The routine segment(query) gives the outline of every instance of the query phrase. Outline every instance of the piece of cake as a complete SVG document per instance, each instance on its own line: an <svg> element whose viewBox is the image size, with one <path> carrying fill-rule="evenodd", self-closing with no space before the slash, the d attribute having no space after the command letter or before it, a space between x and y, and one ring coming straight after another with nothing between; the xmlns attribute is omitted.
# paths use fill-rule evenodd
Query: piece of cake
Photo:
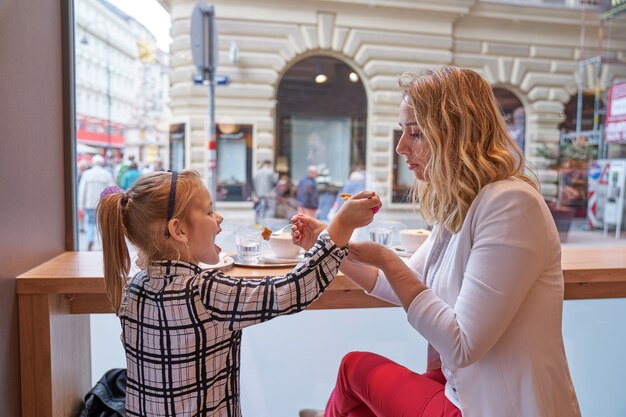
<svg viewBox="0 0 626 417"><path fill-rule="evenodd" d="M342 199L344 201L348 200L351 196L352 198L352 194L346 193L340 193L339 195Z"/></svg>
<svg viewBox="0 0 626 417"><path fill-rule="evenodd" d="M265 226L261 233L262 234L262 238L267 241L270 239L270 235L272 234L272 230Z"/></svg>

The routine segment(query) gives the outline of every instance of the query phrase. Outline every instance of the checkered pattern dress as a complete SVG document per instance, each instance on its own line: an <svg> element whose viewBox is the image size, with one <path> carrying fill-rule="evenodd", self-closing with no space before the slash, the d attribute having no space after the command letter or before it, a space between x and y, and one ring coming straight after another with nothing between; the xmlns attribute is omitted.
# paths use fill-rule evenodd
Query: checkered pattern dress
<svg viewBox="0 0 626 417"><path fill-rule="evenodd" d="M239 395L239 378L241 329L283 315L299 312L311 304L324 290L336 275L342 258L347 255L347 249L338 248L330 239L327 232L323 232L315 245L293 271L284 276L255 279L242 279L227 276L220 270L202 270L196 265L178 261L160 261L134 276L129 282L120 314L128 372L126 403L126 416L192 417L201 416L240 417L241 413Z"/></svg>

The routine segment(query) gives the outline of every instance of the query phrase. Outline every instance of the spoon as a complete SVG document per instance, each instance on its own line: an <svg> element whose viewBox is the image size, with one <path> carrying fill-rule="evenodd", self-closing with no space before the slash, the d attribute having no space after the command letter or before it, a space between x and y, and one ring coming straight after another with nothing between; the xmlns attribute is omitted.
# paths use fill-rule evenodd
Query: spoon
<svg viewBox="0 0 626 417"><path fill-rule="evenodd" d="M277 236L283 233L284 233L285 229L290 228L291 228L292 224L289 224L277 230L272 232L271 235L273 236Z"/></svg>

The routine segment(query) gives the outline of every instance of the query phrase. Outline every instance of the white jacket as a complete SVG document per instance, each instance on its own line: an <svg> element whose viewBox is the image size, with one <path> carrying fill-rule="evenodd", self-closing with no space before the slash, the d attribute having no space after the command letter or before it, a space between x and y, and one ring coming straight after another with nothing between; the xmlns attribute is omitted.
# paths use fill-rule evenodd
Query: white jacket
<svg viewBox="0 0 626 417"><path fill-rule="evenodd" d="M432 288L421 292L411 304L407 314L409 323L430 342L428 368L445 367L455 384L462 414L466 417L580 417L580 411L568 368L562 337L562 312L564 288L559 237L552 217L541 195L524 182L516 179L508 179L485 186L470 207L461 230L453 235L436 272ZM408 262L421 278L437 232L436 226L430 237ZM381 272L371 294L398 304L398 300Z"/></svg>
<svg viewBox="0 0 626 417"><path fill-rule="evenodd" d="M112 174L104 168L98 165L94 165L93 167L85 171L81 176L78 189L78 209L92 209L96 208L101 192L108 186L114 185Z"/></svg>

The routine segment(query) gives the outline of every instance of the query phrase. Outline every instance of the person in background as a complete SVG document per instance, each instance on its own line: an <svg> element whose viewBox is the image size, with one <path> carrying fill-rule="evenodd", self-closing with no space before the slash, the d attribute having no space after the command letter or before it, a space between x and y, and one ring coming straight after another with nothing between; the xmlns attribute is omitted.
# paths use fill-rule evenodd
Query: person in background
<svg viewBox="0 0 626 417"><path fill-rule="evenodd" d="M116 184L122 188L122 183L125 173L129 169L131 164L135 162L135 155L129 155L127 161L123 161L123 154L122 157L122 162L114 168L113 174L116 180Z"/></svg>
<svg viewBox="0 0 626 417"><path fill-rule="evenodd" d="M124 190L128 190L137 180L141 175L139 171L138 166L136 162L132 162L124 173L122 179L120 187L124 189Z"/></svg>
<svg viewBox="0 0 626 417"><path fill-rule="evenodd" d="M261 223L265 217L275 217L275 213L273 209L274 205L270 204L270 200L272 197L272 193L278 179L278 174L274 171L271 160L265 160L255 174L253 181L255 200L255 218L257 226Z"/></svg>
<svg viewBox="0 0 626 417"><path fill-rule="evenodd" d="M300 312L316 300L332 281L348 251L347 244L354 229L369 224L373 217L373 208L381 206L379 198L373 192L362 192L346 204L293 270L283 276L267 276L261 279L244 279L228 276L218 269L203 269L202 264L218 264L221 248L214 243L221 230L222 216L213 210L213 199L196 171L186 170L179 172L160 172L143 176L127 192L117 187L110 187L103 192L97 211L103 239L104 279L105 289L114 311L120 319L127 366L126 415L148 417L196 417L223 416L240 417L239 381L240 351L243 329L280 316ZM130 259L127 240L139 250L142 270L129 279Z"/></svg>
<svg viewBox="0 0 626 417"><path fill-rule="evenodd" d="M86 227L87 251L93 250L95 240L96 220L95 212L100 194L105 188L114 184L113 176L108 170L104 168L104 158L100 155L95 155L92 159L92 167L83 172L78 183L78 210L85 212L86 222Z"/></svg>
<svg viewBox="0 0 626 417"><path fill-rule="evenodd" d="M269 201L273 201L275 205L274 211L277 218L282 218L291 219L297 212L298 203L292 195L292 184L289 176L283 175L281 177L273 191L273 198Z"/></svg>
<svg viewBox="0 0 626 417"><path fill-rule="evenodd" d="M165 171L163 167L162 161L160 159L156 159L150 163L145 165L141 171L141 175L146 174L154 172L158 172Z"/></svg>
<svg viewBox="0 0 626 417"><path fill-rule="evenodd" d="M165 171L164 167L163 166L163 161L160 159L155 159L152 164L152 171L155 172L160 172Z"/></svg>
<svg viewBox="0 0 626 417"><path fill-rule="evenodd" d="M474 71L447 66L420 75L406 74L399 79L402 95L400 114L401 138L396 148L417 180L413 201L419 201L422 217L434 226L429 238L412 256L407 264L390 249L372 242L351 242L349 258L341 266L342 272L371 295L404 307L409 324L429 342L426 373L416 373L375 353L355 352L347 354L341 363L336 385L323 413L310 409L301 411L300 417L322 415L329 417L343 416L502 417L580 417L580 410L570 375L562 335L562 317L564 286L559 238L553 219L534 179L527 175L523 155L508 131L490 85ZM324 225L308 219L299 236L310 241Z"/></svg>
<svg viewBox="0 0 626 417"><path fill-rule="evenodd" d="M77 182L79 185L83 173L88 169L89 169L90 165L89 161L85 159L82 159L77 162ZM78 211L78 220L80 234L86 232L85 225L85 214L84 210L79 208Z"/></svg>
<svg viewBox="0 0 626 417"><path fill-rule="evenodd" d="M307 167L307 175L299 181L296 191L296 199L298 202L298 212L315 218L319 202L317 190L317 184L316 179L318 175L318 169L314 164Z"/></svg>
<svg viewBox="0 0 626 417"><path fill-rule="evenodd" d="M361 191L365 190L366 182L366 172L363 166L357 166L350 175L349 180L346 182L337 196L328 214L328 220L332 219L339 209L340 209L344 202L340 195L343 194L355 194Z"/></svg>

